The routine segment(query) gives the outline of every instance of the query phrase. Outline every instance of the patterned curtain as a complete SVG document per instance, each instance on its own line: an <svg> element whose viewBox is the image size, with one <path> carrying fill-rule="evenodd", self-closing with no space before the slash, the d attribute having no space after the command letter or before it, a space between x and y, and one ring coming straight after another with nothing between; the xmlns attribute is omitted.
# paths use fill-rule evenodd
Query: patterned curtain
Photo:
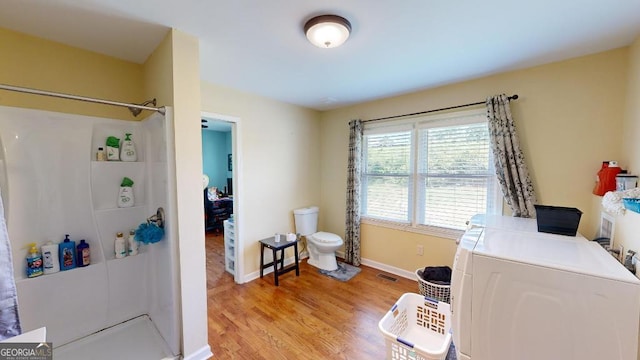
<svg viewBox="0 0 640 360"><path fill-rule="evenodd" d="M353 120L349 122L350 131L348 167L346 211L345 250L345 261L355 266L359 266L361 262L360 229L360 204L361 172L362 161L361 157L362 149L362 136L363 132L361 120Z"/></svg>
<svg viewBox="0 0 640 360"><path fill-rule="evenodd" d="M486 103L490 137L496 173L499 182L506 202L510 207L514 216L529 218L536 216L534 205L536 201L534 190L519 142L509 104L509 98L504 94L487 98Z"/></svg>

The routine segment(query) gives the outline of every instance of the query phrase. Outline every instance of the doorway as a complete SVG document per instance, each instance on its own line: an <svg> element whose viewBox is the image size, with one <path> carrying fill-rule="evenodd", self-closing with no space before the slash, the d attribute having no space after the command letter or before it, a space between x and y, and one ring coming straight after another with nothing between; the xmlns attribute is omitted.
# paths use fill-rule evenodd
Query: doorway
<svg viewBox="0 0 640 360"><path fill-rule="evenodd" d="M238 226L241 217L240 194L242 188L240 180L240 155L239 136L240 118L218 114L201 112L202 125L203 184L205 215L205 237L207 252L207 273L213 271L219 277L228 279L232 278L234 283L242 283L243 274L242 267L242 243L240 239L241 232ZM210 259L211 248L214 252L214 259Z"/></svg>

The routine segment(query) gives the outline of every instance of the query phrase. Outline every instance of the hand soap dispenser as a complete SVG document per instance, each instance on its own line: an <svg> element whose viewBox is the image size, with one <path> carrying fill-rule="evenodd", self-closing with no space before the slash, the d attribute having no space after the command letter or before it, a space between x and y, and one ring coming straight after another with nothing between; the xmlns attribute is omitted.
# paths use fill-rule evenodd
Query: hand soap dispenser
<svg viewBox="0 0 640 360"><path fill-rule="evenodd" d="M75 242L70 240L68 233L65 237L64 241L59 244L60 270L67 270L75 268L76 264L75 259Z"/></svg>

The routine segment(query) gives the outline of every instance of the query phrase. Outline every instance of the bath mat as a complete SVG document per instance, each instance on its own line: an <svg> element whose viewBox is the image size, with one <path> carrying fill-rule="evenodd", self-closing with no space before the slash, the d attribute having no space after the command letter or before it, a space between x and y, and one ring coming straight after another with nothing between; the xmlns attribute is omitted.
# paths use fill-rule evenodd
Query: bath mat
<svg viewBox="0 0 640 360"><path fill-rule="evenodd" d="M338 262L338 269L331 271L324 270L320 269L318 271L322 274L336 279L345 282L349 280L359 273L362 269L342 262Z"/></svg>

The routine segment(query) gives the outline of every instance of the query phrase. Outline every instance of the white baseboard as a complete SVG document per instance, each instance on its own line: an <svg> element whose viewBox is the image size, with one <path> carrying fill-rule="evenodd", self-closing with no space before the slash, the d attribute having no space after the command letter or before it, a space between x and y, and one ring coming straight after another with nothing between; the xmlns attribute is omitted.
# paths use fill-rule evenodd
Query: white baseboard
<svg viewBox="0 0 640 360"><path fill-rule="evenodd" d="M209 345L206 345L194 352L184 357L183 356L183 360L205 360L210 358L214 356Z"/></svg>
<svg viewBox="0 0 640 360"><path fill-rule="evenodd" d="M256 271L245 275L243 281L246 283L254 280L260 278L260 270ZM285 267L294 263L295 259L294 257L288 257L290 258L285 258L284 263ZM263 276L273 273L273 267L270 267L263 270ZM308 255L306 252L302 252L299 256L299 262L308 257Z"/></svg>
<svg viewBox="0 0 640 360"><path fill-rule="evenodd" d="M364 259L360 259L362 264L373 268L393 274L399 276L412 280L416 280L415 272L411 272L406 270L394 267L381 263L372 260Z"/></svg>
<svg viewBox="0 0 640 360"><path fill-rule="evenodd" d="M379 270L412 280L416 280L415 272L409 271L391 266L371 260L363 258L361 261L362 264ZM260 277L260 273L259 270L248 274L243 278L244 282L248 282L256 279ZM294 257L290 257L285 259L284 263L286 267L287 266L294 263ZM307 252L302 252L299 257L299 262L308 257ZM271 267L267 269L264 269L263 276L269 274L273 273L273 268ZM336 252L336 255L344 259L344 252Z"/></svg>
<svg viewBox="0 0 640 360"><path fill-rule="evenodd" d="M415 272L411 272L406 270L394 267L381 263L371 260L363 258L361 261L362 264L373 268L393 274L399 276L412 280L416 280ZM338 251L337 250L336 255L344 259L344 252Z"/></svg>

